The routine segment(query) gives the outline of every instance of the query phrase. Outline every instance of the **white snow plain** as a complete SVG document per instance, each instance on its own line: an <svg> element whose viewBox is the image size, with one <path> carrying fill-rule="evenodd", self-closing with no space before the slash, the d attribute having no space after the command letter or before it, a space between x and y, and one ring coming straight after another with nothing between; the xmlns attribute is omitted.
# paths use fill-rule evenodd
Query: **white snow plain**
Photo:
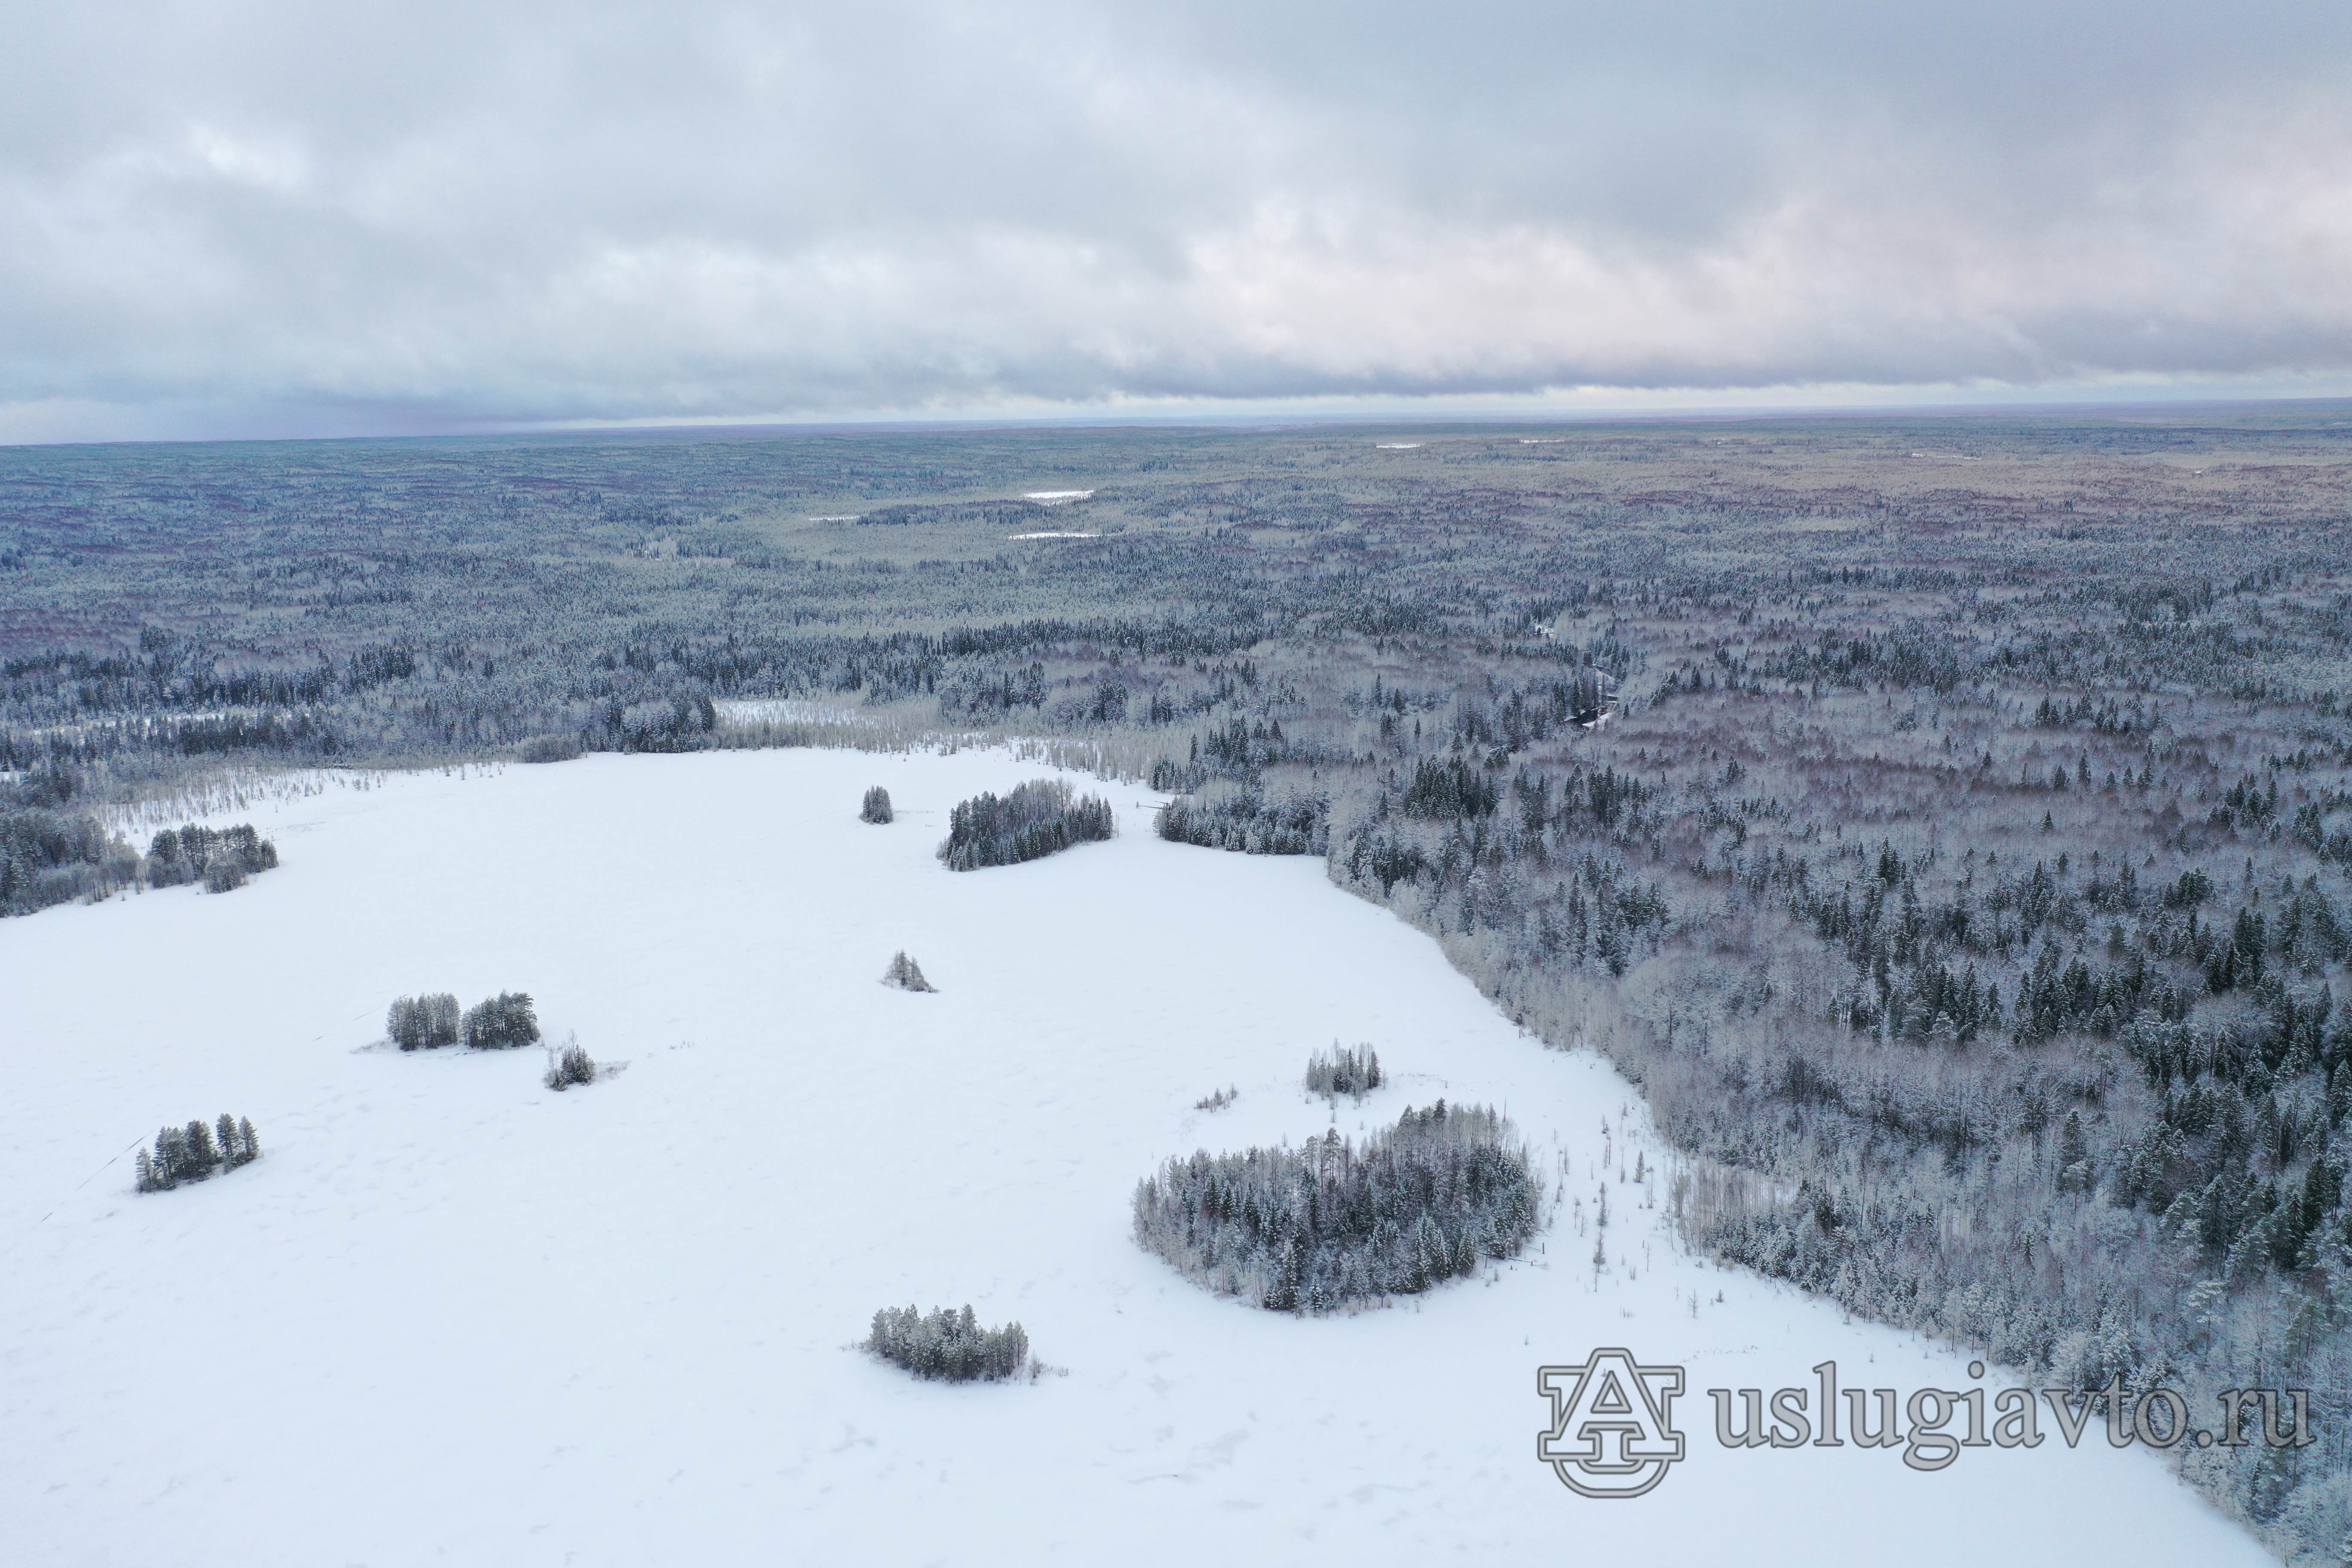
<svg viewBox="0 0 2352 1568"><path fill-rule="evenodd" d="M1633 1091L1594 1054L1548 1051L1496 1014L1417 931L1329 886L1317 862L1212 852L1156 840L1143 791L1113 786L1122 836L1024 867L950 875L932 856L951 804L1043 772L995 752L946 756L774 752L583 761L465 778L425 773L255 810L285 863L227 897L179 889L0 921L0 1059L11 1112L0 1177L0 1561L48 1564L1140 1564L1499 1562L1989 1564L2269 1561L2146 1452L1971 1448L1938 1475L1908 1471L1894 1449L1720 1449L1707 1387L1802 1385L1832 1356L1850 1384L1969 1388L1964 1357L1680 1253L1623 1167L1660 1161ZM1335 1115L1350 1135L1441 1096L1501 1105L1585 1208L1610 1184L1609 1268L1596 1277L1569 1201L1526 1258L1387 1308L1312 1320L1205 1295L1129 1239L1131 1187L1167 1155L1318 1134L1335 1117L1297 1087L1307 1053L1336 1040L1375 1044L1396 1085ZM1689 1457L1640 1500L1580 1499L1538 1459L1538 1367L1618 1344L1688 1370L1676 1414ZM402 1054L378 1043L394 994L447 988L467 1001L512 986L621 1076L558 1096L541 1087L540 1052ZM1058 1374L1015 1385L923 1384L850 1348L879 1305L969 1303L990 1323L1016 1317ZM194 1188L134 1196L128 1150L160 1123L229 1111L254 1119L264 1159ZM940 989L916 996L877 983L903 947ZM887 786L898 822L859 824L860 795ZM1193 1102L1231 1083L1239 1103L1205 1114Z"/></svg>

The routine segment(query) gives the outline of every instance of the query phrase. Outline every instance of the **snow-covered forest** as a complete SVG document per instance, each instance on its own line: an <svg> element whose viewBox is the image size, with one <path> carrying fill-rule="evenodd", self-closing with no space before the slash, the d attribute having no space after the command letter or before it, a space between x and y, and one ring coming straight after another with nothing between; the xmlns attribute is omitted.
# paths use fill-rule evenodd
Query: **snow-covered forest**
<svg viewBox="0 0 2352 1568"><path fill-rule="evenodd" d="M1690 1243L1894 1326L1927 1330L2042 1376L2196 1390L2281 1382L2315 1388L2315 1447L2185 1453L2189 1481L2283 1552L2333 1553L2352 1524L2352 808L2350 431L2290 408L2252 415L1781 421L1427 434L1390 451L1366 433L1158 431L515 439L259 447L56 448L0 453L0 905L19 911L153 883L134 842L255 769L401 767L648 752L1033 739L1047 755L1171 795L1157 841L1318 860L1339 885L1420 926L1508 1018L1555 1047L1596 1046L1637 1086L1686 1177L1677 1220ZM1090 489L1034 540L1036 489ZM963 984L927 938L934 978Z"/></svg>

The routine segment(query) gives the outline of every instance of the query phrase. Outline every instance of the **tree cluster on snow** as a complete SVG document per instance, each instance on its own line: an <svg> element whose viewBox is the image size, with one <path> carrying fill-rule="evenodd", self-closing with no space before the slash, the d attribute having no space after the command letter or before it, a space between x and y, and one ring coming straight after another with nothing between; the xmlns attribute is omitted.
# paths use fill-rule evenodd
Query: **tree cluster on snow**
<svg viewBox="0 0 2352 1568"><path fill-rule="evenodd" d="M386 1037L404 1050L439 1047L461 1043L473 1049L509 1048L540 1043L541 1037L532 998L525 993L502 993L460 1013L455 994L442 993L394 999L387 1011Z"/></svg>
<svg viewBox="0 0 2352 1568"><path fill-rule="evenodd" d="M530 995L523 993L502 993L467 1010L462 1020L462 1034L467 1047L476 1049L509 1048L536 1044L542 1038Z"/></svg>
<svg viewBox="0 0 2352 1568"><path fill-rule="evenodd" d="M961 871L1030 861L1086 842L1109 839L1116 829L1110 803L1098 796L1076 797L1068 783L1061 780L1034 780L1016 786L1003 798L988 792L957 805L951 812L950 835L939 849L939 858L952 869Z"/></svg>
<svg viewBox="0 0 2352 1568"><path fill-rule="evenodd" d="M243 886L249 876L278 866L278 848L248 824L220 830L192 824L177 830L164 829L154 836L142 868L148 886L158 889L201 880L207 892L224 892Z"/></svg>
<svg viewBox="0 0 2352 1568"><path fill-rule="evenodd" d="M918 963L901 950L894 955L882 978L882 984L908 992L924 993L935 992L937 988L928 982Z"/></svg>
<svg viewBox="0 0 2352 1568"><path fill-rule="evenodd" d="M1015 1321L994 1330L981 1327L970 1304L958 1310L940 1307L926 1316L914 1307L877 1310L864 1349L920 1378L950 1382L999 1381L1017 1376L1029 1363L1029 1340L1023 1326Z"/></svg>
<svg viewBox="0 0 2352 1568"><path fill-rule="evenodd" d="M160 1130L151 1149L143 1147L136 1153L135 1187L140 1194L172 1189L184 1183L202 1181L223 1170L232 1170L258 1158L261 1152L251 1121L223 1113L212 1127L200 1119L190 1121L184 1128L165 1127Z"/></svg>
<svg viewBox="0 0 2352 1568"><path fill-rule="evenodd" d="M1271 1310L1325 1311L1356 1301L1419 1291L1475 1270L1481 1259L1515 1257L1535 1233L1541 1217L1541 1189L1528 1152L1512 1140L1508 1124L1491 1108L1448 1106L1443 1100L1425 1110L1407 1110L1396 1124L1356 1146L1334 1130L1297 1149L1254 1147L1244 1152L1176 1158L1138 1185L1132 1205L1138 1242L1207 1288Z"/></svg>
<svg viewBox="0 0 2352 1568"><path fill-rule="evenodd" d="M457 1045L462 1035L458 1003L455 994L444 993L395 999L389 1006L386 1022L386 1037L404 1051Z"/></svg>
<svg viewBox="0 0 2352 1568"><path fill-rule="evenodd" d="M572 1087L593 1083L598 1073L598 1066L574 1038L568 1037L551 1063L544 1081L548 1088L562 1093Z"/></svg>
<svg viewBox="0 0 2352 1568"><path fill-rule="evenodd" d="M877 785L868 788L865 794L859 819L866 824L887 825L895 820L891 800L887 789Z"/></svg>
<svg viewBox="0 0 2352 1568"><path fill-rule="evenodd" d="M1305 1074L1305 1085L1309 1093L1330 1099L1344 1094L1356 1099L1381 1087L1385 1081L1376 1051L1369 1045L1345 1048L1335 1043L1328 1051L1318 1051L1310 1057Z"/></svg>

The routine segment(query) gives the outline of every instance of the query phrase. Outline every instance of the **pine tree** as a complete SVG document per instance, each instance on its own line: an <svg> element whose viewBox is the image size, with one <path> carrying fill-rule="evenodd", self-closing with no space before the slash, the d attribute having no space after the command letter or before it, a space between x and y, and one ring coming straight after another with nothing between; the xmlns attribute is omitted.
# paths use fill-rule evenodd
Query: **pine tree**
<svg viewBox="0 0 2352 1568"><path fill-rule="evenodd" d="M184 1136L188 1173L192 1179L202 1179L210 1175L219 1162L219 1155L214 1145L210 1129L200 1118L187 1123Z"/></svg>
<svg viewBox="0 0 2352 1568"><path fill-rule="evenodd" d="M258 1158L260 1153L253 1125L249 1119L241 1119L238 1127L242 1163L248 1163Z"/></svg>
<svg viewBox="0 0 2352 1568"><path fill-rule="evenodd" d="M147 1150L143 1147L138 1151L135 1163L135 1190L142 1194L160 1190L162 1184L158 1177L154 1164Z"/></svg>
<svg viewBox="0 0 2352 1568"><path fill-rule="evenodd" d="M226 1168L232 1169L242 1163L241 1150L236 1121L230 1114L224 1112L218 1117L215 1126L215 1132L221 1159Z"/></svg>

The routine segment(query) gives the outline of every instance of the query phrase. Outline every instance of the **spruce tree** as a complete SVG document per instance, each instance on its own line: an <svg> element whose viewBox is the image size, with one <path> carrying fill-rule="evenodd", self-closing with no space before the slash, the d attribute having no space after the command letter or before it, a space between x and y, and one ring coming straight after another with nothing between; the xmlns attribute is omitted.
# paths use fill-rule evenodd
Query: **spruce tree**
<svg viewBox="0 0 2352 1568"><path fill-rule="evenodd" d="M193 1179L202 1179L209 1175L219 1162L218 1152L215 1149L210 1130L201 1119L194 1119L187 1124L184 1135L188 1173Z"/></svg>

